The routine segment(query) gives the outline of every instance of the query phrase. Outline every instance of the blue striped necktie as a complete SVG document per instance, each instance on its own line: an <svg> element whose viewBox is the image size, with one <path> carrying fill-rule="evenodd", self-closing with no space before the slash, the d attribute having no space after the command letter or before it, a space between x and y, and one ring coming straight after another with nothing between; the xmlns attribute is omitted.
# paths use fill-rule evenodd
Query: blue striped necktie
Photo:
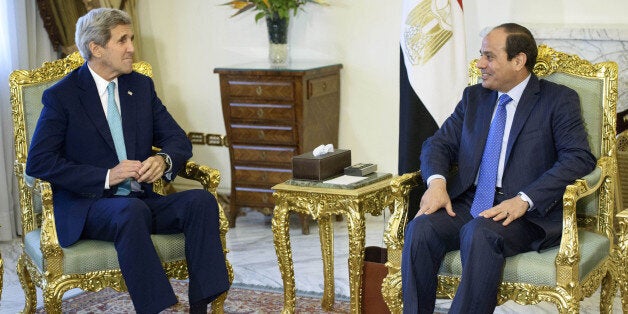
<svg viewBox="0 0 628 314"><path fill-rule="evenodd" d="M496 112L490 127L482 158L480 165L479 172L478 181L474 198L471 208L471 216L476 217L483 211L493 207L497 178L499 161L501 150L507 113L506 106L512 99L508 94L503 94L499 97L498 106Z"/></svg>
<svg viewBox="0 0 628 314"><path fill-rule="evenodd" d="M127 156L124 140L121 117L118 107L115 101L115 97L114 93L115 87L115 82L110 82L107 87L108 99L107 118L116 151L119 161L126 160ZM130 178L119 184L116 195L129 195L131 190Z"/></svg>

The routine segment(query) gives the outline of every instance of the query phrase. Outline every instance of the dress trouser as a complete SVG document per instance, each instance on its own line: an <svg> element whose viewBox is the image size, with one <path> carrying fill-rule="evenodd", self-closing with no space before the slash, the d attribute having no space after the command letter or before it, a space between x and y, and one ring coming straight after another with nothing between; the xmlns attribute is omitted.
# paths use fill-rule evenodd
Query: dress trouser
<svg viewBox="0 0 628 314"><path fill-rule="evenodd" d="M210 302L229 288L229 284L225 261L219 234L219 219L217 203L213 195L204 190L189 190L165 196L159 196L153 193L146 198L126 197L103 198L97 201L90 207L81 238L95 239L114 242L118 257L120 268L135 308L138 313L156 313L175 304L177 300L150 238L150 234L169 234L183 232L185 237L185 253L189 275L189 295L190 305L205 298Z"/></svg>
<svg viewBox="0 0 628 314"><path fill-rule="evenodd" d="M452 217L443 209L429 215L422 215L410 221L406 227L401 269L402 275L403 313L434 313L437 284L437 274L446 253L455 250L461 250L462 272L461 281L451 306L450 313L493 313L497 299L497 290L501 281L505 257L529 251L531 243L544 235L542 229L524 218L517 219L507 226L502 226L503 221L495 221L481 217L473 218L469 212L474 194L472 189L453 201L453 206L456 216ZM503 195L496 195L496 204L504 200Z"/></svg>

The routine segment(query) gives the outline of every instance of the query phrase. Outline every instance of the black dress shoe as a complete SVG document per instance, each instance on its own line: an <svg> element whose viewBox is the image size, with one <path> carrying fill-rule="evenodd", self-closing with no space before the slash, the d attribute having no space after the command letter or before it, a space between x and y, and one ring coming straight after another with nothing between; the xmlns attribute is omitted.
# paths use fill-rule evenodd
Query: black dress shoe
<svg viewBox="0 0 628 314"><path fill-rule="evenodd" d="M200 301L190 305L190 314L207 314L207 308L208 302L206 302L206 299L204 299Z"/></svg>

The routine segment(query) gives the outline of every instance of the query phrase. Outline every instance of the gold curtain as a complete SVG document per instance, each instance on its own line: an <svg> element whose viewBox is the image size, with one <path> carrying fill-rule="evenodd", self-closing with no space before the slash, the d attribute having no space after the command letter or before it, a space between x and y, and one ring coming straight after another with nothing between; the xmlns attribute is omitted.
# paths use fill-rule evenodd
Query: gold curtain
<svg viewBox="0 0 628 314"><path fill-rule="evenodd" d="M100 7L121 9L129 13L133 21L133 29L135 36L134 47L135 45L135 61L140 60L141 52L140 42L139 21L136 8L137 0L37 0L39 11L54 48L63 57L77 50L74 40L76 21L89 10Z"/></svg>
<svg viewBox="0 0 628 314"><path fill-rule="evenodd" d="M54 48L62 57L69 54L77 49L74 42L74 35L76 22L80 16L84 15L87 11L82 0L38 0L37 2L40 15L41 15L44 25Z"/></svg>

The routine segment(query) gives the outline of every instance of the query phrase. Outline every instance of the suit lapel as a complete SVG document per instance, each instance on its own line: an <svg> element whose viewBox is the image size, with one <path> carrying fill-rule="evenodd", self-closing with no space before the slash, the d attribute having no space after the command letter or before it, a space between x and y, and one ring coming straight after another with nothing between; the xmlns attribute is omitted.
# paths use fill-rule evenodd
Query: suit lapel
<svg viewBox="0 0 628 314"><path fill-rule="evenodd" d="M78 82L77 84L82 91L79 97L82 105L87 115L93 123L98 131L115 154L115 148L113 140L103 108L102 104L94 79L91 74L86 63L84 63L78 71Z"/></svg>
<svg viewBox="0 0 628 314"><path fill-rule="evenodd" d="M482 149L474 149L473 157L474 173L477 173L481 161L491 122L494 109L496 105L497 97L497 92L486 89L484 90L484 94L480 97L478 106L475 130L474 134L478 134L473 138L473 143L477 143L474 145L481 145Z"/></svg>
<svg viewBox="0 0 628 314"><path fill-rule="evenodd" d="M537 103L539 98L540 87L538 78L536 76L532 75L526 87L518 104L513 120L508 141L505 159L505 164L507 165L512 148L530 114Z"/></svg>
<svg viewBox="0 0 628 314"><path fill-rule="evenodd" d="M133 91L133 86L130 75L123 75L118 77L119 89L118 89L120 100L120 104L123 130L125 141L125 145L128 159L135 159L135 151L137 135L134 121L137 121L137 110L138 106L135 105L136 100Z"/></svg>

